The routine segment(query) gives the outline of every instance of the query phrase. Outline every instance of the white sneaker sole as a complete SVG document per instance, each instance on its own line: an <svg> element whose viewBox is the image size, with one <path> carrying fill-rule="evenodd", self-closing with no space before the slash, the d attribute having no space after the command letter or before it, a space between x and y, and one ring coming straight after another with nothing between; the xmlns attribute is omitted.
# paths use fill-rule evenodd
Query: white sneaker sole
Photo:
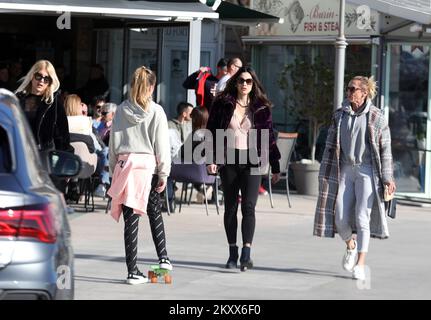
<svg viewBox="0 0 431 320"><path fill-rule="evenodd" d="M158 266L162 269L163 269L167 270L172 271L173 269L172 265L163 263Z"/></svg>
<svg viewBox="0 0 431 320"><path fill-rule="evenodd" d="M359 275L353 274L352 277L353 280L358 280L365 281L366 279L365 275Z"/></svg>
<svg viewBox="0 0 431 320"><path fill-rule="evenodd" d="M348 272L352 273L353 271L354 266L351 268L346 267L343 262L342 267L343 269Z"/></svg>
<svg viewBox="0 0 431 320"><path fill-rule="evenodd" d="M147 283L149 282L148 278L143 278L141 279L128 279L127 278L126 283L130 285L135 285Z"/></svg>

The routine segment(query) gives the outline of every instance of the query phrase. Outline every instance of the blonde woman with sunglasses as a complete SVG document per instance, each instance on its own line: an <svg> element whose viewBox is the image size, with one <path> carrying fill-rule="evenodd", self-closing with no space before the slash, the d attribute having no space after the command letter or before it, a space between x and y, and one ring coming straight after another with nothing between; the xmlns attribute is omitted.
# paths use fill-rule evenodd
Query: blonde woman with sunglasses
<svg viewBox="0 0 431 320"><path fill-rule="evenodd" d="M314 235L324 237L334 237L336 231L347 245L342 261L342 267L347 271L352 273L353 280L366 280L365 258L368 252L370 237L384 239L388 238L389 234L385 213L383 188L386 186L391 195L396 189L393 173L393 167L390 131L382 111L373 105L372 101L377 91L376 83L372 77L356 76L347 85L346 98L339 109L334 113L331 125L329 129L319 175L319 194L315 216Z"/></svg>
<svg viewBox="0 0 431 320"><path fill-rule="evenodd" d="M70 140L67 117L62 103L60 102L59 91L58 91L60 84L53 65L48 60L40 60L34 64L24 78L22 83L15 92L27 117L39 149L41 151L53 149L71 151L73 150L70 145Z"/></svg>

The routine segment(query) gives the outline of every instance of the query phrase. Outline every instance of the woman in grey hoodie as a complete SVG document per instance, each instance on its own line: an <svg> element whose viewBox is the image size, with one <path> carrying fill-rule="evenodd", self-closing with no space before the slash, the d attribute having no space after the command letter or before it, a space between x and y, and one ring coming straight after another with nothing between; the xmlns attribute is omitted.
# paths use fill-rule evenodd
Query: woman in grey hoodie
<svg viewBox="0 0 431 320"><path fill-rule="evenodd" d="M347 98L339 109L335 111L328 133L325 149L319 173L319 194L316 211L314 227L314 236L333 237L336 230L347 246L342 262L343 268L352 273L354 279L365 280L366 276L365 267L365 260L368 249L370 237L385 239L389 236L384 206L383 190L386 186L391 195L396 189L393 172L390 131L382 111L373 105L372 100L376 94L376 83L372 77L355 76L349 83L347 87ZM353 233L357 234L355 240Z"/></svg>
<svg viewBox="0 0 431 320"><path fill-rule="evenodd" d="M122 211L125 223L124 236L125 241L126 261L128 272L127 283L132 284L146 283L148 279L137 269L137 240L139 215L147 213L149 220L154 243L158 254L160 268L172 270L172 266L167 255L165 233L161 209L160 193L164 190L171 165L167 118L163 108L152 100L152 96L156 82L156 75L144 66L137 69L133 76L129 98L119 106L114 116L109 145L110 170L113 175L112 187L108 192L113 202L112 213L117 222Z"/></svg>

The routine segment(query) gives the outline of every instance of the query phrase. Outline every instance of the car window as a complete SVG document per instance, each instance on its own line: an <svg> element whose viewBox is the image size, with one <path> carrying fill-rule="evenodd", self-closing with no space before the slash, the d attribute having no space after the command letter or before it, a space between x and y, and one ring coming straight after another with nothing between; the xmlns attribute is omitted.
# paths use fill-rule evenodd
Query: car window
<svg viewBox="0 0 431 320"><path fill-rule="evenodd" d="M37 148L30 127L22 110L18 104L18 100L12 96L8 95L1 96L1 88L0 90L1 102L7 106L12 113L15 128L19 137L16 145L12 147L17 152L22 152L25 156L25 162L19 165L25 165L28 172L28 176L31 177L30 182L34 185L39 185L45 182L41 172L42 166ZM22 150L17 151L22 148Z"/></svg>
<svg viewBox="0 0 431 320"><path fill-rule="evenodd" d="M9 139L6 130L2 127L0 125L0 173L10 173L12 169L11 151L10 146Z"/></svg>

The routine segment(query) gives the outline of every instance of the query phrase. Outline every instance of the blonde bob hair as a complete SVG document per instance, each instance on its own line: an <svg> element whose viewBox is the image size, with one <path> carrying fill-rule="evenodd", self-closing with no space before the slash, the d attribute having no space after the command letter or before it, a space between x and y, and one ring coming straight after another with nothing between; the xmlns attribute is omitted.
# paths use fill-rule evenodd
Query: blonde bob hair
<svg viewBox="0 0 431 320"><path fill-rule="evenodd" d="M16 93L22 92L29 95L32 91L32 82L34 75L44 69L45 69L52 80L51 83L48 84L46 89L42 96L42 101L48 104L53 103L54 99L54 93L59 89L60 85L54 66L47 60L39 60L32 66L30 70L23 79L22 83L15 92Z"/></svg>
<svg viewBox="0 0 431 320"><path fill-rule="evenodd" d="M373 76L369 77L361 76L356 76L350 80L350 82L355 81L360 81L361 86L363 90L367 91L367 97L371 100L373 100L377 93L377 84Z"/></svg>
<svg viewBox="0 0 431 320"><path fill-rule="evenodd" d="M65 97L64 104L65 109L67 117L68 116L74 116L83 115L82 112L82 103L81 99L78 95L74 94L70 94Z"/></svg>
<svg viewBox="0 0 431 320"><path fill-rule="evenodd" d="M132 103L140 107L146 111L148 108L152 100L152 93L149 89L156 84L156 76L154 72L144 66L143 66L136 69L134 73L133 77L131 81L131 87L129 97Z"/></svg>

